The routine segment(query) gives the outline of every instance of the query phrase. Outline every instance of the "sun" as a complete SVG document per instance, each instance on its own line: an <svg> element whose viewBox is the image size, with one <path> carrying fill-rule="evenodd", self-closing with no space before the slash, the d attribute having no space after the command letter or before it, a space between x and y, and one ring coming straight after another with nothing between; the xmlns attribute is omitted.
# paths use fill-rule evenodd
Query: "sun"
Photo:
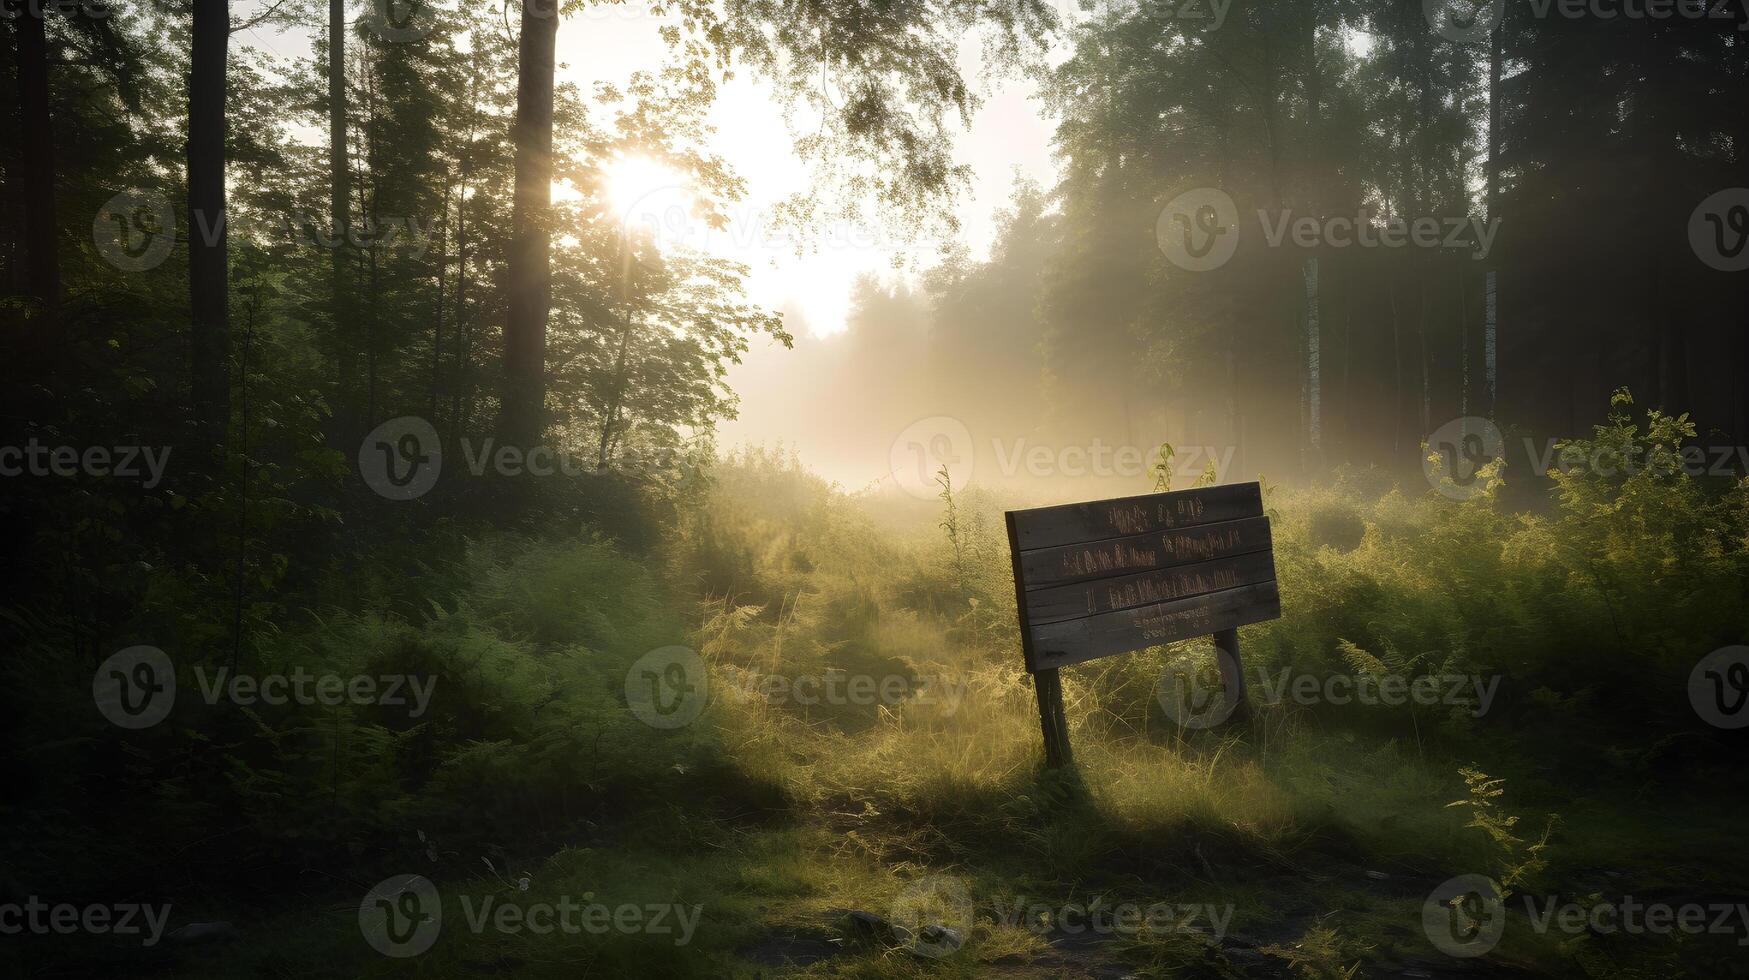
<svg viewBox="0 0 1749 980"><path fill-rule="evenodd" d="M633 222L647 221L663 215L676 205L686 210L692 199L690 183L686 177L667 165L646 156L621 156L613 159L604 168L606 198L615 215L622 221Z"/></svg>

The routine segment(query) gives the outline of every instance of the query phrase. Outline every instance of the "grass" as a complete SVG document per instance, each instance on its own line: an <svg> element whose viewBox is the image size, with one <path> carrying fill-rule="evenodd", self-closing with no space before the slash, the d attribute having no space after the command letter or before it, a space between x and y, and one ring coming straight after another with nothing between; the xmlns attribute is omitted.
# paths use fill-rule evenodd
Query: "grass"
<svg viewBox="0 0 1749 980"><path fill-rule="evenodd" d="M1574 565L1565 541L1592 528L1350 482L1271 498L1285 618L1240 631L1248 662L1261 671L1503 674L1499 703L1482 718L1464 704L1379 707L1255 703L1246 721L1208 731L1180 731L1155 696L1164 665L1191 645L1099 660L1063 672L1076 769L1041 771L1036 703L1019 654L997 499L972 492L956 499L957 557L934 522L877 499L848 497L780 460L750 455L719 468L710 502L663 550L637 561L598 541L477 540L450 578L465 584L422 618L335 616L276 638L279 661L432 671L445 687L421 723L362 717L329 735L293 713L256 719L271 736L236 734L231 779L252 834L275 843L269 872L243 903L183 888L172 925L227 918L243 931L235 943L82 950L85 970L188 976L1079 976L1354 976L1412 968L1440 977L1462 965L1435 952L1421 928L1422 905L1433 885L1462 872L1506 878L1553 814L1560 818L1521 895L1598 902L1629 893L1682 901L1740 900L1749 874L1738 848L1731 759L1716 735L1682 722L1682 657L1721 632L1717 622L1668 622L1660 604L1697 602L1689 576L1644 571L1683 514L1609 530L1597 561ZM1628 978L1743 963L1733 938L1538 934L1510 903L1506 938L1486 962L1495 973ZM572 901L699 908L697 929L684 943L634 930L574 935L467 926L483 897L524 906ZM443 929L428 953L402 960L377 955L359 937L358 897L387 873L423 873L443 897ZM624 709L626 669L645 649L687 643L706 663L712 697L697 721L676 731L646 728ZM902 923L956 924L964 947L935 959L860 933L846 916L857 910ZM1186 927L1077 934L1064 912L1084 907L1202 908ZM1502 776L1506 844L1469 825L1463 767ZM1625 727L1608 706L1627 677L1647 705ZM1573 671L1626 638L1635 662ZM1740 575L1725 547L1708 559L1715 574Z"/></svg>

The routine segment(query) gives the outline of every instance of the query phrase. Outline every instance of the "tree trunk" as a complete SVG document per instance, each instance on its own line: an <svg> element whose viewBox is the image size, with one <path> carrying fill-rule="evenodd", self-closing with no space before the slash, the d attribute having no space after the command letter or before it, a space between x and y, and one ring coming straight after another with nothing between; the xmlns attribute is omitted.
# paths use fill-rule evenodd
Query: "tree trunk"
<svg viewBox="0 0 1749 980"><path fill-rule="evenodd" d="M340 423L342 441L348 445L357 433L353 431L357 421L353 395L356 373L356 354L355 333L350 326L349 282L345 248L348 241L348 192L349 170L347 135L347 97L344 66L346 22L344 0L329 0L328 22L329 182L330 312L332 335L336 348L339 389L335 403L342 416Z"/></svg>
<svg viewBox="0 0 1749 980"><path fill-rule="evenodd" d="M476 129L480 64L476 55L470 85L468 129L460 157L461 176L457 207L457 279L454 315L456 337L454 362L455 370L451 382L451 442L460 441L464 424L464 388L468 386L467 362L470 355L470 327L467 315L466 295L468 282L468 228L466 211L471 185L473 151ZM472 396L469 390L466 401L471 416Z"/></svg>
<svg viewBox="0 0 1749 980"><path fill-rule="evenodd" d="M368 240L368 245L359 247L366 272L368 297L365 307L363 342L366 360L366 383L363 430L375 428L378 399L380 331L382 312L379 254L379 235L381 227L380 203L382 172L375 138L380 128L373 124L380 118L376 84L379 79L377 67L374 63L364 71L364 117L373 123L363 127L364 142L362 148L364 162L359 182L362 237Z"/></svg>
<svg viewBox="0 0 1749 980"><path fill-rule="evenodd" d="M1392 459L1396 461L1402 458L1403 375L1401 325L1397 299L1396 276L1388 271L1389 280L1388 289L1392 341L1393 380L1391 408L1392 427L1391 446Z"/></svg>
<svg viewBox="0 0 1749 980"><path fill-rule="evenodd" d="M226 205L226 67L229 31L228 0L193 0L187 163L191 321L191 375L196 427L206 450L222 446L229 419L229 349Z"/></svg>
<svg viewBox="0 0 1749 980"><path fill-rule="evenodd" d="M428 410L430 423L436 428L439 424L439 405L443 359L443 330L447 284L446 277L448 261L447 251L450 198L452 188L446 185L443 195L443 205L437 245L438 258L437 263L436 304L433 332L433 353Z"/></svg>
<svg viewBox="0 0 1749 980"><path fill-rule="evenodd" d="M1490 223L1499 221L1499 175L1500 91L1503 57L1502 46L1510 5L1501 9L1501 19L1492 32L1490 54L1487 162L1486 167L1487 216ZM1486 274L1483 349L1484 373L1484 391L1479 403L1481 413L1488 418L1495 417L1498 398L1497 346L1498 342L1498 287L1495 254L1490 253Z"/></svg>
<svg viewBox="0 0 1749 980"><path fill-rule="evenodd" d="M461 439L464 427L464 391L468 385L468 361L470 354L470 327L467 314L466 297L468 281L468 250L466 213L468 184L465 177L457 209L458 222L457 237L458 242L456 298L454 307L455 311L456 337L451 397L451 430L452 442ZM471 392L467 393L468 410L471 415Z"/></svg>
<svg viewBox="0 0 1749 980"><path fill-rule="evenodd" d="M1321 359L1322 353L1319 261L1315 256L1304 260L1303 269L1306 309L1305 313L1307 440L1313 468L1319 468L1322 463L1322 395Z"/></svg>
<svg viewBox="0 0 1749 980"><path fill-rule="evenodd" d="M22 131L20 151L23 174L17 182L24 222L25 292L39 299L51 325L58 311L60 287L54 195L56 185L49 100L46 32L43 16L19 8L14 22L17 26L17 79ZM54 343L45 324L31 328L32 348L48 353Z"/></svg>
<svg viewBox="0 0 1749 980"><path fill-rule="evenodd" d="M523 5L516 118L513 129L515 170L512 235L507 254L507 313L504 331L504 371L499 428L505 444L526 448L538 445L544 425L544 358L551 289L549 224L557 10L552 0L531 0Z"/></svg>
<svg viewBox="0 0 1749 980"><path fill-rule="evenodd" d="M617 432L616 428L626 392L629 351L634 325L628 304L622 307L622 328L615 360L614 377L608 404L605 408L598 448L597 470L606 470Z"/></svg>

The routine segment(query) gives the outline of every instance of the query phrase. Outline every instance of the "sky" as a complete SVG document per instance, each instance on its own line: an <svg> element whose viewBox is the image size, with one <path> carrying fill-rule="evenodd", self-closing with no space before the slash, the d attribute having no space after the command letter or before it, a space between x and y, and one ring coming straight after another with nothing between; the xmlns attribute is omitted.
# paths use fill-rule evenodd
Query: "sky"
<svg viewBox="0 0 1749 980"><path fill-rule="evenodd" d="M816 230L817 247L798 256L792 245L761 244L759 230L771 206L807 184L808 166L793 153L793 140L769 84L741 75L721 86L709 119L716 131L710 146L749 184L745 199L730 207L728 231L704 236L706 250L749 266L749 297L760 305L783 311L786 327L802 345L832 344L845 329L852 283L863 272L893 277L893 254L905 247L867 229L831 227ZM726 450L745 444L793 447L813 470L857 488L889 475L886 453L860 451L814 433L799 419L836 415L828 380L807 376L823 364L765 338L754 338L742 364L731 367L725 381L740 399L738 417L718 425L718 444ZM1032 82L1009 78L980 91L981 105L955 140L955 162L972 168L971 188L954 205L962 240L976 257L986 256L995 232L993 212L1007 203L1017 171L1048 187L1055 183L1050 121L1043 116ZM660 64L667 50L656 31L661 21L629 5L599 7L561 24L558 41L559 77L585 90L597 80L622 82L633 72ZM639 174L634 166L612 196L633 201L628 219L659 223L674 199L659 190L640 201L641 184L666 184L660 174ZM962 43L958 61L967 78L976 78L980 57L975 35ZM912 254L927 266L937 249L921 242Z"/></svg>
<svg viewBox="0 0 1749 980"><path fill-rule="evenodd" d="M769 85L743 74L719 86L719 97L709 116L717 131L708 149L722 156L748 184L748 196L728 209L730 228L707 235L705 249L749 265L751 300L786 312L789 330L827 337L844 330L851 284L860 272L892 274L894 253L905 249L926 259L936 253L935 243L902 243L869 229L836 225L814 229L809 236L816 245L797 257L793 243L775 244L760 232L769 228L770 207L807 183L808 166L793 153L793 141ZM984 101L967 127L955 135L955 160L973 168L972 189L953 206L963 230L961 238L976 257L986 255L994 231L992 212L1006 202L1017 171L1047 186L1055 180L1048 121L1041 116L1032 83L1013 78L980 93ZM593 5L561 22L558 38L559 80L588 91L597 80L623 84L633 72L658 67L669 52L657 32L664 21L634 3ZM309 29L276 31L256 27L238 40L285 58L309 57L312 49ZM647 183L659 206L661 189L673 179L658 172L639 173L631 167L619 192L632 201L646 196L636 184ZM980 57L974 35L962 43L959 61L968 78L975 77ZM247 21L268 4L262 0L233 2L233 18ZM305 137L317 142L326 136L312 128Z"/></svg>
<svg viewBox="0 0 1749 980"><path fill-rule="evenodd" d="M708 236L707 250L746 263L752 270L750 287L754 301L798 315L807 322L789 325L823 337L843 330L850 284L861 271L890 273L893 255L908 246L867 229L831 226L813 230L816 247L797 257L792 246L761 243L760 230L773 205L807 183L808 168L792 151L793 140L767 83L742 75L719 87L719 98L708 117L717 130L711 145L748 183L748 197L729 209L730 229ZM993 232L992 212L1007 201L1016 169L1042 183L1052 183L1054 170L1050 148L1051 126L1041 117L1030 81L1012 80L989 92L968 128L956 134L955 162L970 165L974 174L971 192L954 207L974 256L986 254ZM586 90L595 81L623 82L633 72L660 64L668 51L656 32L662 21L631 5L597 6L561 24L558 43L560 78ZM962 44L959 62L970 78L978 69L979 55L974 37ZM936 250L924 242L918 250L927 258Z"/></svg>
<svg viewBox="0 0 1749 980"><path fill-rule="evenodd" d="M728 207L729 228L704 235L702 248L749 266L748 297L761 306L783 312L786 327L802 345L834 345L845 331L852 285L859 275L872 272L892 281L895 252L908 251L912 271L930 266L940 243L903 243L875 231L836 225L812 230L813 247L798 255L792 242L774 243L762 236L772 206L808 184L809 167L793 152L793 139L769 84L742 74L719 86L718 99L708 116L716 131L707 149L721 156L748 183L745 199ZM1017 173L1047 187L1055 183L1051 120L1044 116L1032 82L1015 78L979 83L980 50L974 33L963 40L957 59L981 101L968 125L954 134L955 163L971 167L971 186L952 206L962 241L976 258L986 257L995 232L993 213L1008 202ZM799 448L806 463L853 486L885 475L885 456L865 454L798 432L797 417L832 410L818 401L832 394L807 378L809 359L764 337L755 337L742 364L731 367L725 382L740 397L740 416L719 426L718 444L726 449L748 443ZM660 67L669 51L657 32L664 22L634 2L594 6L564 19L558 31L558 79L587 92L599 80L623 85L633 72ZM682 198L671 187L679 178L633 161L613 172L611 195L632 220L663 222ZM311 57L312 39L309 27L276 32L256 27L235 40L287 59ZM254 17L270 0L233 0L232 15L238 21ZM1060 17L1077 18L1076 0L1058 0ZM690 243L699 246L696 223L680 222ZM325 132L313 127L297 135L319 144ZM363 4L348 0L354 15Z"/></svg>

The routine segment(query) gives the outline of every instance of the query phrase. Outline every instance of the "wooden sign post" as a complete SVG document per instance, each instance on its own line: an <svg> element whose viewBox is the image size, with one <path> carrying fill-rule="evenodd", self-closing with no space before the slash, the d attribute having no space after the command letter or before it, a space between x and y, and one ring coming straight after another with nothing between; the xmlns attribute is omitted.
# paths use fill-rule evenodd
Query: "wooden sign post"
<svg viewBox="0 0 1749 980"><path fill-rule="evenodd" d="M1008 512L1006 516L1026 670L1033 674L1049 767L1069 765L1071 754L1058 671L1059 667L1200 635L1213 635L1226 694L1241 707L1246 703L1236 627L1280 617L1269 523L1263 512L1260 484L1247 483Z"/></svg>

